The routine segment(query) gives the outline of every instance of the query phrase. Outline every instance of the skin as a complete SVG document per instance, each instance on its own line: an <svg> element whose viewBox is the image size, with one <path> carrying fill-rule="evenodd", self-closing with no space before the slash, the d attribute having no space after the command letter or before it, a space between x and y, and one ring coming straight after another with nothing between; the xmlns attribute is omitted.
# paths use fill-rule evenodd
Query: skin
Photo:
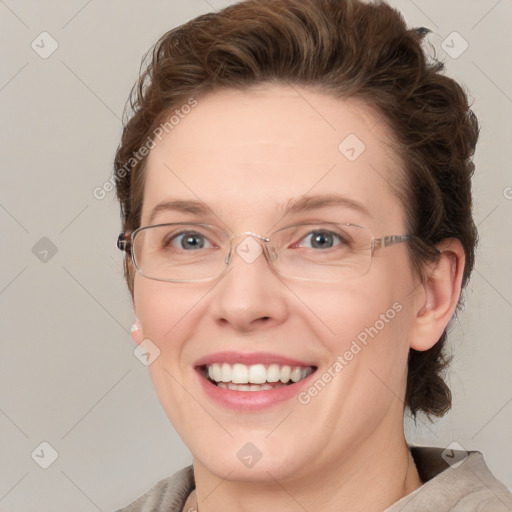
<svg viewBox="0 0 512 512"><path fill-rule="evenodd" d="M164 283L136 274L133 307L138 320L132 335L137 344L148 337L162 352L149 368L160 401L174 427L192 453L200 512L268 511L325 510L380 511L422 485L402 432L408 349L427 350L438 340L454 311L460 292L464 255L458 240L445 240L439 247L443 252L438 264L428 269L429 278L423 282L412 272L405 243L376 251L369 272L361 278L339 283L315 283L286 280L275 274L262 256L249 265L235 254L231 270L217 281L206 283ZM251 231L265 236L277 227L319 216L324 220L352 222L368 227L376 237L405 233L406 215L393 187L402 165L388 143L393 135L372 109L356 99L338 99L312 90L282 85L266 85L243 92L221 89L198 99L198 106L152 149L148 159L141 226L147 225L152 208L164 199L203 200L215 214L206 218L182 213L162 212L151 222L213 222L236 233ZM218 351L271 352L314 363L322 374L343 354L361 331L374 324L395 302L403 309L306 406L293 399L260 412L236 412L210 401L201 389L193 364L198 358ZM370 215L340 206L283 217L286 203L307 194L330 194L334 192L363 204ZM367 148L353 163L337 149L348 134L356 134ZM238 451L249 441L263 454L258 463L249 469L237 458ZM193 493L183 510L195 507L196 497Z"/></svg>

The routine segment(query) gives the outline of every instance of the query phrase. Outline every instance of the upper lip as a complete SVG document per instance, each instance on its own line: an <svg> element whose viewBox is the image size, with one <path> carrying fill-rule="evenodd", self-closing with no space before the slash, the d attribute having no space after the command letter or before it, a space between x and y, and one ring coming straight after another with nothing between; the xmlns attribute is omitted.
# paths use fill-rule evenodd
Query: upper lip
<svg viewBox="0 0 512 512"><path fill-rule="evenodd" d="M221 352L213 353L202 357L195 362L194 366L200 366L211 365L217 363L224 363L233 364L240 363L248 366L256 364L263 364L268 365L272 364L307 367L314 367L314 364L285 356L268 352L262 352L244 353L232 351L225 351Z"/></svg>

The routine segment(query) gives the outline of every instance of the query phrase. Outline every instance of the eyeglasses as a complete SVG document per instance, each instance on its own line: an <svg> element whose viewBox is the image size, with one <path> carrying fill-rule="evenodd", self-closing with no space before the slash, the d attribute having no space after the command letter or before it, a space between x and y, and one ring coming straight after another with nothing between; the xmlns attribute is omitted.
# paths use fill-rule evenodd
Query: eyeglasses
<svg viewBox="0 0 512 512"><path fill-rule="evenodd" d="M278 230L266 237L250 232L231 234L214 225L195 223L173 223L144 226L135 230L121 233L117 241L118 248L130 254L137 270L147 278L169 282L201 282L214 280L226 272L235 252L247 263L252 263L264 252L270 265L283 277L303 280L320 281L344 280L363 276L369 271L374 250L409 241L415 237L408 235L391 235L377 238L365 227L349 223L335 223L321 222L292 225ZM234 239L245 236L241 242L235 245Z"/></svg>

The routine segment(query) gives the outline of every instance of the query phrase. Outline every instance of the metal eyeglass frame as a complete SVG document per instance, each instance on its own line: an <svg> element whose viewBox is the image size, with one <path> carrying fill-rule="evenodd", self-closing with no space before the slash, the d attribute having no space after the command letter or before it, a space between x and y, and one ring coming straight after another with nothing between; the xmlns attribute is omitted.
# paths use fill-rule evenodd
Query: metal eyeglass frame
<svg viewBox="0 0 512 512"><path fill-rule="evenodd" d="M219 229L215 226L199 223L189 223L182 222L178 223L170 223L142 226L134 230L126 231L119 233L117 240L117 247L131 257L133 263L136 269L140 274L149 279L165 282L174 282L178 283L187 282L207 282L220 278L228 270L234 251L233 239L243 235L250 236L267 243L272 239L252 232L243 232L230 235L227 231L221 230L227 235L230 246L229 252L225 259L225 266L223 271L218 275L211 277L199 279L192 279L186 280L157 278L146 275L139 267L132 249L134 244L134 240L137 233L150 228L178 225L187 225ZM360 228L366 230L371 236L370 263L366 272L359 277L366 275L370 269L374 251L380 247L384 248L401 243L408 242L418 237L411 235L389 235L377 238L374 237L372 232L366 227L350 223L326 223L342 226L351 226ZM263 246L267 261L273 270L283 277L287 277L282 274L272 263L277 257L275 250L271 255L267 244ZM326 281L315 278L310 278L294 277L294 279L313 281ZM294 226L288 226L276 231L277 232ZM297 224L297 226L308 225L307 223L304 224Z"/></svg>

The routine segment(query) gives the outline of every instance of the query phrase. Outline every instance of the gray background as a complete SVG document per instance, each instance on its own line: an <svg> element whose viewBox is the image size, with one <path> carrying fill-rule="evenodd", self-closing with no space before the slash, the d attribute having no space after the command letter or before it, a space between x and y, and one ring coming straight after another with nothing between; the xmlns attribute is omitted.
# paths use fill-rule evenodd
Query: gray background
<svg viewBox="0 0 512 512"><path fill-rule="evenodd" d="M133 321L130 298L122 277L122 256L114 245L120 226L118 208L111 191L104 200L94 199L92 191L110 177L114 152L120 137L123 106L137 74L142 54L166 31L198 15L224 7L229 2L217 0L157 1L101 0L0 0L0 49L1 165L0 210L1 233L0 306L2 312L0 374L0 511L80 512L111 511L139 496L159 479L190 463L190 456L170 425L156 397L147 370L134 355L129 329ZM481 450L495 475L512 489L512 341L511 242L512 214L512 177L510 167L512 100L511 38L512 4L511 0L449 1L392 0L411 25L430 27L434 32L429 39L447 64L449 74L465 84L474 99L474 109L483 124L476 160L475 213L481 236L477 267L467 292L467 307L453 324L450 343L456 356L448 377L455 397L453 411L434 425L422 419L417 428L407 425L409 441L445 447L454 441L467 449ZM470 46L459 56L449 56L441 47L445 39L457 54L465 43L451 32L457 31ZM42 32L47 31L59 46L46 60L39 55L53 44ZM39 465L51 462L51 450L41 442L47 441L59 455L46 470Z"/></svg>

